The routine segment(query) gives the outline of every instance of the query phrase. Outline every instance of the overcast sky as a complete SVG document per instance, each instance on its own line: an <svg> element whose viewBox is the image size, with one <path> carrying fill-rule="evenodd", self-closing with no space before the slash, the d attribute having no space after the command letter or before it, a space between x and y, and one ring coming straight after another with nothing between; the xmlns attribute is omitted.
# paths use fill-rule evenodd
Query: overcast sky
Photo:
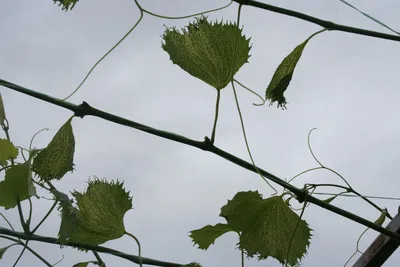
<svg viewBox="0 0 400 267"><path fill-rule="evenodd" d="M266 105L258 108L251 104L259 100L241 88L237 88L249 141L256 164L281 178L289 178L306 169L317 166L307 149L307 134L314 126L319 129L312 134L313 150L322 162L345 176L355 189L366 195L399 197L400 146L398 67L400 57L399 46L396 42L332 31L320 34L309 42L298 65L286 96L289 103L285 111ZM258 176L212 154L93 117L72 120L76 142L75 162L76 170L55 184L61 191L84 190L88 178L94 176L123 180L133 196L133 208L124 218L126 229L140 238L143 256L185 264L196 261L207 267L240 266L240 253L235 248L238 240L233 232L222 236L206 252L193 247L188 231L225 221L218 216L221 207L239 191L258 190L266 197L273 192ZM64 12L50 1L13 0L0 3L0 78L62 99L73 91L96 61L118 41L138 19L139 13L132 1L116 1L92 0L80 1L71 12ZM211 134L216 90L188 74L172 63L161 47L161 36L165 25L181 28L193 19L165 20L146 15L136 30L108 57L100 64L80 90L69 101L79 105L83 100L95 107L138 122L200 140ZM274 71L285 56L320 27L297 19L249 7L243 7L241 21L246 37L251 37L251 58L236 75L236 79L263 95ZM314 231L308 254L302 263L308 267L342 267L356 247L356 241L365 227L312 205L306 211L304 217ZM1 87L13 144L28 147L33 134L43 128L50 128L35 138L34 146L44 148L60 127L71 116L71 112ZM269 0L268 4L274 4L339 23L386 32L383 28L336 0L313 0L305 1ZM222 90L216 145L244 159L248 158L231 87ZM228 0L173 0L148 0L142 5L151 11L171 16L185 15L225 5ZM393 0L352 0L353 4L400 31L400 2ZM95 259L91 255L47 244L31 242L30 246L52 264L64 257L59 267L69 267L80 261ZM331 203L374 221L379 216L378 212L359 199L342 198ZM304 183L342 183L337 177L324 171L318 171L296 179L294 185L302 187ZM127 236L104 245L132 254L138 253L135 242ZM55 211L39 231L39 235L56 236L60 218ZM34 201L33 225L37 224L50 207L51 201ZM228 9L208 15L210 19L236 20L237 5L233 4ZM20 252L21 247L11 247L0 262L0 266L11 267ZM27 251L17 266L41 266L41 262ZM259 262L253 259L246 262L246 267L281 266L274 258ZM103 254L107 266L132 266L131 262ZM375 200L382 207L387 207L393 216L397 211L399 201ZM1 210L20 231L17 210ZM378 234L371 230L366 233L360 245L363 251ZM399 266L400 254L398 250L386 263L387 267ZM0 247L10 244L0 238Z"/></svg>

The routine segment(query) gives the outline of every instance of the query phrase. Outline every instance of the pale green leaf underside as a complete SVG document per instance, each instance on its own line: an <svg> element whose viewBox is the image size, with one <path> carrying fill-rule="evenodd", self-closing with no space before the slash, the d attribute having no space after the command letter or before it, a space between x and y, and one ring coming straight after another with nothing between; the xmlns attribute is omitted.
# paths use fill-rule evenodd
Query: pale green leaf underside
<svg viewBox="0 0 400 267"><path fill-rule="evenodd" d="M208 225L200 229L195 230L191 231L190 237L191 237L193 242L199 246L199 249L207 250L210 245L214 243L217 238L228 232L233 231L228 225L219 223L213 226L212 225Z"/></svg>
<svg viewBox="0 0 400 267"><path fill-rule="evenodd" d="M270 83L267 88L266 93L266 99L270 101L270 104L277 102L279 107L286 108L286 98L284 97L284 93L289 85L293 75L293 73L298 62L306 45L311 38L321 32L326 30L322 30L313 34L302 43L299 45L287 56L284 59L280 64L274 74Z"/></svg>
<svg viewBox="0 0 400 267"><path fill-rule="evenodd" d="M18 155L18 150L9 140L5 139L0 139L0 164L5 165L7 160L16 159L16 158Z"/></svg>
<svg viewBox="0 0 400 267"><path fill-rule="evenodd" d="M62 126L45 149L41 150L34 159L32 167L35 173L43 180L48 181L54 179L61 179L67 172L72 171L74 166L73 162L75 147L75 140L71 123L72 117Z"/></svg>
<svg viewBox="0 0 400 267"><path fill-rule="evenodd" d="M212 23L207 21L207 17L202 16L192 23L180 32L174 28L167 28L162 38L166 42L161 46L169 55L172 62L193 76L205 82L218 90L223 89L232 79L241 66L248 62L250 47L249 43L251 39L246 39L241 30L235 24L219 22Z"/></svg>
<svg viewBox="0 0 400 267"><path fill-rule="evenodd" d="M4 181L0 182L0 206L2 206L6 209L14 208L17 204L17 198L21 201L25 200L36 194L36 190L32 184L32 180L29 174L29 164L27 163L15 165L6 170L5 177Z"/></svg>
<svg viewBox="0 0 400 267"><path fill-rule="evenodd" d="M123 183L116 182L116 183L98 180L97 178L93 181L90 181L87 189L85 193L73 192L78 208L77 219L77 227L70 235L69 241L71 241L94 245L98 245L111 240L119 238L125 234L125 229L123 219L126 212L132 208L132 199L123 187Z"/></svg>
<svg viewBox="0 0 400 267"><path fill-rule="evenodd" d="M299 224L296 229L300 217L289 208L283 199L279 196L272 197L267 199L262 199L260 193L250 191L248 192L240 192L221 209L221 215L229 221L228 225L238 231L242 232L240 239L240 248L244 249L249 257L257 256L260 260L268 257L272 257L278 260L282 263L287 263L291 266L295 266L305 254L310 243L309 240L311 236L310 229L304 220L300 220ZM289 257L287 257L287 253L292 236L295 229L295 235L291 244L290 249Z"/></svg>

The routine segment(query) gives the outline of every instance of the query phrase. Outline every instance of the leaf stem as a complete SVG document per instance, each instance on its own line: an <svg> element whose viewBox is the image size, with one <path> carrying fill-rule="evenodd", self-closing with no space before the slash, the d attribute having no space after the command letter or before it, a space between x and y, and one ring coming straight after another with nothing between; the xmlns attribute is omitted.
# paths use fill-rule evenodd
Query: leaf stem
<svg viewBox="0 0 400 267"><path fill-rule="evenodd" d="M136 242L138 246L138 250L139 262L140 267L142 267L143 261L142 262L141 252L141 248L140 241L132 234L126 231L125 230L125 234L133 238Z"/></svg>
<svg viewBox="0 0 400 267"><path fill-rule="evenodd" d="M253 103L254 106L261 106L265 104L266 100L262 99L264 98L262 97L257 93L244 85L235 79L234 78L234 82L238 83L240 86L244 88L258 97L259 97L262 102L263 103L259 104Z"/></svg>
<svg viewBox="0 0 400 267"><path fill-rule="evenodd" d="M215 141L215 137L217 124L219 112L220 95L220 90L217 90L217 95L215 111L215 115L213 128L211 136L211 142L213 145Z"/></svg>

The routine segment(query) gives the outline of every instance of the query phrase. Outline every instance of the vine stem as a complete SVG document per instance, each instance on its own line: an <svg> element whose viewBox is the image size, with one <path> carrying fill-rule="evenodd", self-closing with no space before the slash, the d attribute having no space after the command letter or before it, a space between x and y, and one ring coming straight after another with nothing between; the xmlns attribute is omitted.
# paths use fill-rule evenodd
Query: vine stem
<svg viewBox="0 0 400 267"><path fill-rule="evenodd" d="M121 125L132 128L160 137L183 144L185 144L206 151L210 152L250 171L257 172L252 164L221 149L212 144L209 139L205 138L205 141L199 141L174 133L158 129L121 117L115 115L95 108L84 102L80 105L76 105L69 102L58 99L45 94L28 89L4 80L0 79L0 85L52 104L70 110L78 117L91 116L97 117ZM400 243L400 235L379 226L370 221L350 212L327 203L315 197L308 195L307 198L308 202L330 211L358 223L371 228L378 232L390 237ZM285 188L295 194L300 202L304 201L304 196L308 193L290 184L273 174L257 166L256 167L263 176L273 182ZM6 230L0 229L2 231Z"/></svg>
<svg viewBox="0 0 400 267"><path fill-rule="evenodd" d="M390 40L400 42L400 36L396 35L389 34L348 26L339 24L329 21L314 17L306 14L291 10L279 7L256 1L250 0L233 0L241 5L246 5L262 9L281 14L293 17L316 24L321 26L329 30L335 30L345 32L377 38L382 39Z"/></svg>
<svg viewBox="0 0 400 267"><path fill-rule="evenodd" d="M215 111L215 116L213 128L211 136L211 143L213 144L215 141L215 137L217 124L219 112L220 95L220 90L217 90L217 95Z"/></svg>
<svg viewBox="0 0 400 267"><path fill-rule="evenodd" d="M125 234L133 238L136 242L138 246L138 250L139 262L140 267L142 267L143 261L142 263L141 251L141 247L140 242L137 237L132 234L128 232L125 232Z"/></svg>

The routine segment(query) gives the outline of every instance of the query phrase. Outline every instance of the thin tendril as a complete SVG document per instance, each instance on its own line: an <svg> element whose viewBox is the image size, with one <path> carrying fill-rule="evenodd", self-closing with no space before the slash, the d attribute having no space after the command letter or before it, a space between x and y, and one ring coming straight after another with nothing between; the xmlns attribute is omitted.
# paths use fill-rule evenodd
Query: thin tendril
<svg viewBox="0 0 400 267"><path fill-rule="evenodd" d="M236 91L235 87L233 82L231 82L233 89L234 94L237 108L239 115L241 123L242 130L246 146L249 156L254 167L257 172L261 177L275 192L273 195L277 194L277 191L268 181L260 172L256 166L256 165L253 159L248 142L247 137L245 130L243 119L240 108Z"/></svg>
<svg viewBox="0 0 400 267"><path fill-rule="evenodd" d="M0 216L4 217L3 218L7 223L14 232L15 230L12 225L6 217L1 213L0 212Z"/></svg>
<svg viewBox="0 0 400 267"><path fill-rule="evenodd" d="M392 197L386 197L374 196L364 195L365 198L379 199L392 200L396 200L400 201L400 198ZM337 194L331 193L320 192L316 192L313 194L326 195L330 195L332 196ZM348 197L353 197L357 198L361 197L357 195L352 195L348 194L344 193L346 194L342 194L339 196Z"/></svg>
<svg viewBox="0 0 400 267"><path fill-rule="evenodd" d="M222 7L213 9L206 11L197 13L190 15L173 17L160 15L147 10L141 7L141 9L143 12L156 17L164 19L182 19L189 18L191 17L200 15L217 11L221 10L228 7L229 6L234 2L232 1L230 1L230 3Z"/></svg>
<svg viewBox="0 0 400 267"><path fill-rule="evenodd" d="M238 83L238 84L244 88L258 97L259 97L262 102L263 103L259 104L253 103L254 106L261 106L265 104L266 100L265 100L257 93L244 85L235 79L234 78L234 82Z"/></svg>
<svg viewBox="0 0 400 267"><path fill-rule="evenodd" d="M80 88L85 82L92 72L103 59L104 59L124 40L125 40L128 35L133 31L142 19L143 17L143 11L144 10L140 9L140 16L138 20L134 25L118 42L105 54L97 61L87 74L83 80L75 90L69 95L63 99L61 100L65 101L77 92Z"/></svg>
<svg viewBox="0 0 400 267"><path fill-rule="evenodd" d="M27 152L30 152L31 151L34 138L41 132L45 130L47 131L50 129L46 128L44 128L35 133L33 137L31 139L29 147L29 151Z"/></svg>

